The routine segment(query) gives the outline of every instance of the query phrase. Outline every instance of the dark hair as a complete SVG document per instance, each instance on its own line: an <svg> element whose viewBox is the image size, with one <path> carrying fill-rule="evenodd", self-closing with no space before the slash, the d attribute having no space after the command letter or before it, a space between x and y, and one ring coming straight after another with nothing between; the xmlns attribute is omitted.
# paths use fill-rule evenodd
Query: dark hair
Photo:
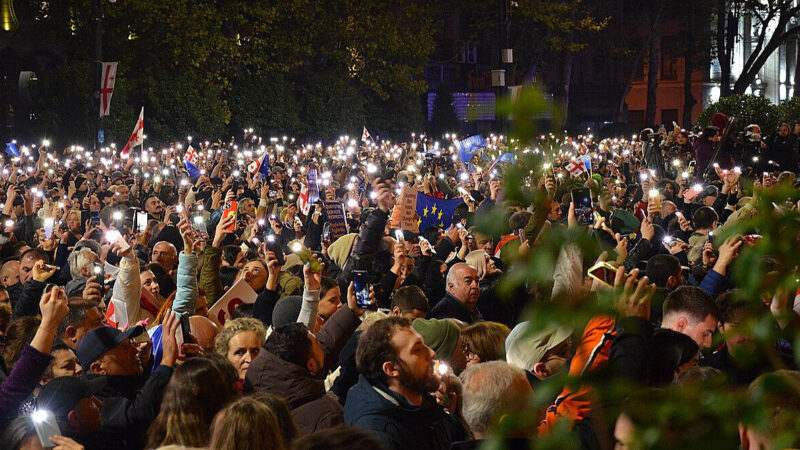
<svg viewBox="0 0 800 450"><path fill-rule="evenodd" d="M715 126L711 125L713 126L708 126L703 129L702 132L701 137L707 139L715 136L720 133L719 132L719 128Z"/></svg>
<svg viewBox="0 0 800 450"><path fill-rule="evenodd" d="M386 448L368 432L361 429L344 426L340 426L323 430L303 437L297 440L292 447L292 450L381 450Z"/></svg>
<svg viewBox="0 0 800 450"><path fill-rule="evenodd" d="M69 326L77 327L81 325L85 319L88 311L92 308L96 308L96 305L90 304L69 304L69 311L66 317L62 321L58 329L58 336L63 337L66 330Z"/></svg>
<svg viewBox="0 0 800 450"><path fill-rule="evenodd" d="M659 329L653 335L651 342L649 372L648 380L651 386L659 386L671 384L674 381L675 373L680 366L688 362L697 355L699 351L699 347L692 338L682 333L667 329Z"/></svg>
<svg viewBox="0 0 800 450"><path fill-rule="evenodd" d="M265 404L271 409L277 418L279 427L284 440L285 445L290 445L299 434L298 430L291 415L287 402L280 397L262 390L263 391L257 391L251 395L252 398Z"/></svg>
<svg viewBox="0 0 800 450"><path fill-rule="evenodd" d="M533 216L531 212L525 211L518 211L511 215L508 221L509 226L512 232L519 229L524 229L527 225L530 220Z"/></svg>
<svg viewBox="0 0 800 450"><path fill-rule="evenodd" d="M237 392L229 374L220 369L220 361L204 357L189 358L175 370L173 376L164 390L160 411L148 430L148 448L156 448L167 445L179 445L191 447L204 447L208 445L210 437L210 430L215 414L236 398Z"/></svg>
<svg viewBox="0 0 800 450"><path fill-rule="evenodd" d="M758 303L745 299L737 298L737 291L731 290L719 295L715 301L715 305L718 311L717 318L722 324L729 324L743 317L757 317L762 310Z"/></svg>
<svg viewBox="0 0 800 450"><path fill-rule="evenodd" d="M223 247L222 255L222 259L227 262L231 265L233 265L237 257L241 250L240 246L234 245L227 245Z"/></svg>
<svg viewBox="0 0 800 450"><path fill-rule="evenodd" d="M266 350L272 353L285 361L295 364L301 367L305 367L311 351L311 342L308 336L308 329L303 323L290 323L278 327L270 334L264 346Z"/></svg>
<svg viewBox="0 0 800 450"><path fill-rule="evenodd" d="M666 287L669 277L674 276L679 273L681 269L680 262L675 256L667 254L656 254L647 261L646 269L646 273L649 279L658 287L662 288Z"/></svg>
<svg viewBox="0 0 800 450"><path fill-rule="evenodd" d="M429 311L429 302L423 290L419 287L415 285L411 285L401 287L394 291L391 297L391 308L398 307L402 313L409 312L415 309L425 312Z"/></svg>
<svg viewBox="0 0 800 450"><path fill-rule="evenodd" d="M17 417L17 418L10 422L0 437L0 448L10 450L17 450L21 448L26 439L32 436L36 436L35 428L31 419L28 415Z"/></svg>
<svg viewBox="0 0 800 450"><path fill-rule="evenodd" d="M697 209L692 216L692 220L694 224L695 228L711 228L715 222L719 220L719 216L713 208L706 206L704 206Z"/></svg>
<svg viewBox="0 0 800 450"><path fill-rule="evenodd" d="M356 355L356 363L358 372L363 375L372 383L386 383L387 379L382 367L385 362L397 362L397 352L391 342L391 338L396 332L398 328L411 328L411 323L408 319L400 317L390 317L377 321L364 332L359 339Z"/></svg>
<svg viewBox="0 0 800 450"><path fill-rule="evenodd" d="M37 248L30 248L22 253L19 259L21 260L25 258L32 254L35 260L44 260L48 265L50 262L50 258L48 254Z"/></svg>
<svg viewBox="0 0 800 450"><path fill-rule="evenodd" d="M6 343L2 355L5 361L6 367L10 371L21 355L23 349L30 344L41 322L39 318L34 316L25 316L11 321L8 326L6 334Z"/></svg>
<svg viewBox="0 0 800 450"><path fill-rule="evenodd" d="M338 288L339 286L335 279L328 277L322 277L321 281L320 292L320 298L324 297L328 291L334 288Z"/></svg>
<svg viewBox="0 0 800 450"><path fill-rule="evenodd" d="M72 351L72 349L64 344L62 341L56 341L53 345L50 351L50 355L54 357L56 352L61 351ZM44 379L48 379L48 380L53 378L53 366L55 362L55 358L52 358L41 378Z"/></svg>
<svg viewBox="0 0 800 450"><path fill-rule="evenodd" d="M694 286L682 286L668 294L663 305L663 317L666 317L669 313L678 312L686 312L697 322L703 321L706 317L710 315L716 319L719 315L717 309L712 299L706 292L699 288Z"/></svg>

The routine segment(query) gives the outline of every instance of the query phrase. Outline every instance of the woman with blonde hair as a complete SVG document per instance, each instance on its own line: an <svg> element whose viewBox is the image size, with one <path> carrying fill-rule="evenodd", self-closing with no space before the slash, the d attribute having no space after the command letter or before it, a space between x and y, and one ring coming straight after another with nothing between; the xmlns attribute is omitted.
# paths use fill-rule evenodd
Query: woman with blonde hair
<svg viewBox="0 0 800 450"><path fill-rule="evenodd" d="M214 421L210 448L216 450L285 450L285 446L276 416L270 408L264 403L252 398L244 397L229 405L218 413Z"/></svg>
<svg viewBox="0 0 800 450"><path fill-rule="evenodd" d="M506 325L496 322L485 321L473 324L461 330L461 338L464 348L464 353L467 359L467 367L484 362L499 360L504 362L506 358L505 351L505 341L511 330Z"/></svg>
<svg viewBox="0 0 800 450"><path fill-rule="evenodd" d="M227 321L215 340L215 349L217 353L227 358L237 371L240 380L244 380L247 371L251 363L258 355L266 339L266 329L260 320L252 318L238 318Z"/></svg>

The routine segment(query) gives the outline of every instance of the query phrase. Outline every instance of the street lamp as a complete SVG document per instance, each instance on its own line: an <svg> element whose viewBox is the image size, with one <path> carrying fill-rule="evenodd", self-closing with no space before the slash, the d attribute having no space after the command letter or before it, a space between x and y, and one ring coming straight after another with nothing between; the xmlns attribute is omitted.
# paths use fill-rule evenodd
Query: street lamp
<svg viewBox="0 0 800 450"><path fill-rule="evenodd" d="M0 0L0 30L7 32L11 32L15 31L18 27L18 21L14 11L13 0Z"/></svg>

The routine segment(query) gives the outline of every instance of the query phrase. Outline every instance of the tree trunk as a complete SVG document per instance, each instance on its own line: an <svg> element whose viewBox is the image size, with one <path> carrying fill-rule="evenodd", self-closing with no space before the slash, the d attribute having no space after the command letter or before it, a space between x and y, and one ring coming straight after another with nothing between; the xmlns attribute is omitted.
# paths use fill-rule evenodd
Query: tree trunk
<svg viewBox="0 0 800 450"><path fill-rule="evenodd" d="M692 121L692 111L696 101L693 95L692 88L692 74L694 66L695 49L694 34L694 3L689 1L686 17L686 31L684 53L684 78L683 82L684 94L683 117L682 124L685 129L690 129Z"/></svg>
<svg viewBox="0 0 800 450"><path fill-rule="evenodd" d="M574 56L570 54L566 58L563 69L562 92L562 104L563 122L561 126L563 130L569 122L569 112L570 98Z"/></svg>
<svg viewBox="0 0 800 450"><path fill-rule="evenodd" d="M731 66L730 55L727 51L726 26L728 17L727 10L727 0L718 0L717 11L716 37L717 55L721 70L720 81L720 95L723 97L730 95L730 80Z"/></svg>
<svg viewBox="0 0 800 450"><path fill-rule="evenodd" d="M800 97L800 39L796 38L795 49L795 61L794 84L793 97Z"/></svg>
<svg viewBox="0 0 800 450"><path fill-rule="evenodd" d="M656 113L657 101L657 80L659 61L658 35L651 37L649 48L648 61L647 88L647 100L645 116L645 126L654 126Z"/></svg>

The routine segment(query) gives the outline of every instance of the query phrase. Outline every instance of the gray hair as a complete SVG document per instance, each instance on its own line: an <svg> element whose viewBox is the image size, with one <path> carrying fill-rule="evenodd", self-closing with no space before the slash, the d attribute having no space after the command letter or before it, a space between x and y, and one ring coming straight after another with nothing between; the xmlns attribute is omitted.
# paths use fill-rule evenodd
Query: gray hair
<svg viewBox="0 0 800 450"><path fill-rule="evenodd" d="M474 434L483 436L487 433L492 425L504 414L518 409L525 404L527 398L532 392L524 371L510 365L503 361L491 361L470 366L461 375L463 390L463 417Z"/></svg>
<svg viewBox="0 0 800 450"><path fill-rule="evenodd" d="M451 284L456 284L459 276L459 271L466 269L471 269L471 266L465 263L457 263L449 268L446 278L446 287L448 291Z"/></svg>
<svg viewBox="0 0 800 450"><path fill-rule="evenodd" d="M98 255L92 250L90 248L84 247L70 254L68 260L71 275L73 279L82 278L81 270L87 265L93 263L98 259Z"/></svg>

